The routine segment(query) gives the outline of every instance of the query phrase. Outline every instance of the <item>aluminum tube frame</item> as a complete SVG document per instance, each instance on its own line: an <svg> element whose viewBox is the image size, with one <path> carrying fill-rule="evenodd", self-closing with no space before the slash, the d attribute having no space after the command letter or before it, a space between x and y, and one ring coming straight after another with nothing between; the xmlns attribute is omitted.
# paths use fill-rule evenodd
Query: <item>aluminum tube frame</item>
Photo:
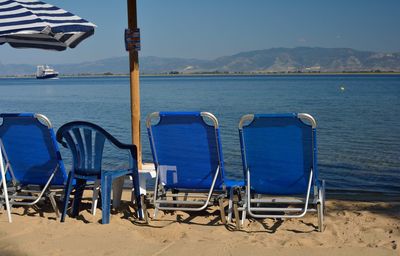
<svg viewBox="0 0 400 256"><path fill-rule="evenodd" d="M247 173L247 182L246 193L247 203L246 201L247 207L247 211L251 217L258 218L299 218L304 217L304 216L307 212L309 199L311 188L313 177L313 170L310 171L310 175L308 185L306 196L306 200L305 204L304 209L301 214L289 215L291 214L283 215L270 215L256 214L251 211L258 207L251 207L251 202L250 175L250 171L248 168Z"/></svg>
<svg viewBox="0 0 400 256"><path fill-rule="evenodd" d="M8 219L9 223L12 223L11 211L10 206L10 201L9 201L7 185L5 174L5 169L3 163L3 158L2 147L3 149L1 138L0 140L0 145L1 143L0 152L0 159L1 177L2 181L4 198L5 202Z"/></svg>
<svg viewBox="0 0 400 256"><path fill-rule="evenodd" d="M202 206L197 208L181 207L166 207L160 206L161 203L166 204L176 204L180 201L173 201L175 200L170 201L162 200L157 200L158 192L158 188L157 190L158 184L159 169L158 167L156 181L155 187L156 186L154 197L154 202L155 208L162 210L172 210L193 211L201 211L207 208L209 205L210 200L213 193L214 187L220 170L219 166L218 166L211 185L208 195L206 200ZM189 204L190 202L191 201L186 201L188 202L184 204ZM195 201L193 202L197 202L199 201Z"/></svg>
<svg viewBox="0 0 400 256"><path fill-rule="evenodd" d="M39 202L42 198L44 194L47 190L52 180L55 175L55 174L59 169L59 167L58 164L49 178L47 182L43 188L39 195L30 197L33 201L31 202L21 202L15 201L14 200L13 205L21 205L30 206L34 205ZM10 196L10 199L18 199L18 196ZM27 199L29 198L24 198Z"/></svg>

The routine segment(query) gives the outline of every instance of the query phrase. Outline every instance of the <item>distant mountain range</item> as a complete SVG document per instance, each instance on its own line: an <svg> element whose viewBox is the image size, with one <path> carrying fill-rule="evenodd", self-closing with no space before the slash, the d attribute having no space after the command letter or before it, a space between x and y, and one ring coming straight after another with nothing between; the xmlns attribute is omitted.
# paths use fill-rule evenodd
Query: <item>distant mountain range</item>
<svg viewBox="0 0 400 256"><path fill-rule="evenodd" d="M178 58L144 57L140 57L140 67L141 73L150 74L181 73L261 73L288 72L392 72L400 72L400 53L381 53L357 50L344 48L296 47L298 48L270 48L272 49L243 52L230 56L226 56L211 60L188 59ZM129 72L128 63L128 56L104 59L96 61L68 64L49 64L62 74L68 75L75 74L103 74L107 73L118 74L126 74ZM29 75L34 73L36 69L35 65L15 64L0 64L0 75Z"/></svg>

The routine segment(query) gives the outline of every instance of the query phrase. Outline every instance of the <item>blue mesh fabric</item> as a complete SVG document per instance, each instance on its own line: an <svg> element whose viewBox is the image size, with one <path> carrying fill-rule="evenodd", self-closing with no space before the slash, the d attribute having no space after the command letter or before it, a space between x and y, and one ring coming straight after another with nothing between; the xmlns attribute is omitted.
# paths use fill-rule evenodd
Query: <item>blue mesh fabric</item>
<svg viewBox="0 0 400 256"><path fill-rule="evenodd" d="M15 176L19 183L23 185L33 184L38 185L45 185L54 169L59 165L59 169L53 179L51 184L56 185L63 185L66 178L65 171L57 145L54 138L54 134L53 130L40 123L34 116L25 114L20 116L16 115L7 115L3 116L3 123L0 127L0 136L3 142L4 146Z"/></svg>
<svg viewBox="0 0 400 256"><path fill-rule="evenodd" d="M168 188L197 189L209 189L216 171L219 164L218 139L219 131L205 123L199 113L160 113L160 119L159 123L151 127L154 144L153 153L155 151L157 158L153 160L159 164L161 180ZM216 183L217 188L223 183L223 165Z"/></svg>
<svg viewBox="0 0 400 256"><path fill-rule="evenodd" d="M250 173L251 188L257 193L281 195L302 194L307 192L308 181L313 162L312 127L304 123L294 115L256 115L252 123L243 127L242 137L245 148L244 152L247 166L244 166L245 170L249 167Z"/></svg>

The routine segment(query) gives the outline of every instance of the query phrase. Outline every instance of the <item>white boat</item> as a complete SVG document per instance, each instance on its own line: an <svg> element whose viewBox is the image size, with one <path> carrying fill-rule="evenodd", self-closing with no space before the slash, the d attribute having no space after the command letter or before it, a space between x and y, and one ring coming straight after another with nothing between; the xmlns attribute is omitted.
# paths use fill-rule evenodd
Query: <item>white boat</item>
<svg viewBox="0 0 400 256"><path fill-rule="evenodd" d="M48 79L53 78L53 79L58 77L59 73L57 72L52 68L51 68L47 65L39 65L37 66L36 77L38 79Z"/></svg>

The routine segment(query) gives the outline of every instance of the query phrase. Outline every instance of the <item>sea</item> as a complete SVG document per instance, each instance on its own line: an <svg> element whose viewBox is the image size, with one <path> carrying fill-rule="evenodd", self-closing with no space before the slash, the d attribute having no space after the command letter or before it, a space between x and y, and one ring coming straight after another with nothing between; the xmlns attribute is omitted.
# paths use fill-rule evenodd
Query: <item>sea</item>
<svg viewBox="0 0 400 256"><path fill-rule="evenodd" d="M342 192L351 191L400 194L400 75L373 75L306 75L208 76L144 76L140 77L141 109L141 132L144 162L152 162L152 158L144 120L149 113L160 111L205 111L213 113L219 120L221 131L221 137L227 176L231 178L242 179L243 175L238 134L238 123L242 115L250 113L278 113L299 112L312 114L317 122L318 160L320 178L325 179L328 190ZM63 123L75 120L86 120L100 125L120 140L128 144L131 140L130 119L130 100L129 77L86 77L62 78L55 80L38 80L31 78L0 78L0 113L36 112L46 115L51 121L56 131ZM114 161L124 161L115 150L104 161L109 165ZM62 153L67 169L71 166L71 158L68 151L63 149Z"/></svg>

